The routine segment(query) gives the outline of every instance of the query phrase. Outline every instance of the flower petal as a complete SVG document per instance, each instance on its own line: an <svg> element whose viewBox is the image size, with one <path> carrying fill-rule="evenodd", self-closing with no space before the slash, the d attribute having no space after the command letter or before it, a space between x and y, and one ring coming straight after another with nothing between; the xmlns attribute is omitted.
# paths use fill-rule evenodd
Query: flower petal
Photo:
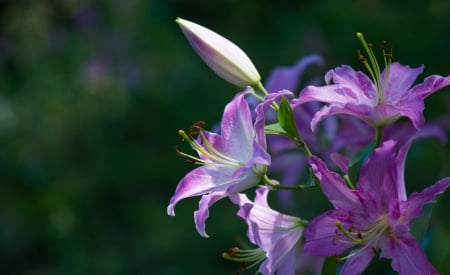
<svg viewBox="0 0 450 275"><path fill-rule="evenodd" d="M406 93L410 94L409 89L417 78L423 71L423 65L417 68L413 69L409 66L403 65L397 62L393 62L390 67L390 72L388 78L388 82L386 90L386 104L393 104L403 97ZM381 79L384 80L385 69L381 76Z"/></svg>
<svg viewBox="0 0 450 275"><path fill-rule="evenodd" d="M349 254L354 253L356 254L347 259L341 270L340 275L349 275L362 274L369 264L374 256L374 252L373 250L366 247L361 247L363 248L352 250Z"/></svg>
<svg viewBox="0 0 450 275"><path fill-rule="evenodd" d="M209 215L209 207L210 207L216 202L221 199L225 197L227 195L212 193L213 194L203 195L199 203L199 208L198 210L194 212L194 219L196 228L199 234L204 237L209 237L205 230L206 225L205 224L206 219Z"/></svg>
<svg viewBox="0 0 450 275"><path fill-rule="evenodd" d="M361 207L361 205L355 190L350 190L340 175L334 172L329 171L325 164L318 157L312 156L310 159L310 163L313 171L317 178L319 179L323 194L325 194L336 209L347 209L355 207Z"/></svg>
<svg viewBox="0 0 450 275"><path fill-rule="evenodd" d="M367 104L376 104L376 90L374 85L367 75L359 71L355 71L351 66L344 65L328 72L325 77L325 81L330 84L331 78L335 84L339 84L343 87L346 87L351 90L355 92L355 97L357 102L364 102Z"/></svg>
<svg viewBox="0 0 450 275"><path fill-rule="evenodd" d="M402 214L404 218L404 222L407 224L413 219L421 215L423 206L427 203L431 201L438 195L443 193L450 185L450 177L447 177L430 186L429 186L419 193L415 192L409 196L407 201L402 202L400 205Z"/></svg>
<svg viewBox="0 0 450 275"><path fill-rule="evenodd" d="M362 193L371 197L376 204L377 213L382 213L383 209L388 209L398 201L397 180L398 178L396 172L397 172L395 164L396 148L396 141L390 140L385 142L373 152L371 156L364 165L361 170L360 176L357 189Z"/></svg>
<svg viewBox="0 0 450 275"><path fill-rule="evenodd" d="M315 218L310 222L308 224L305 229L304 234L306 241L303 250L307 253L312 255L329 256L336 255L340 254L354 245L348 242L343 242L338 240L336 221L340 220L344 217L339 217L337 210L331 210Z"/></svg>
<svg viewBox="0 0 450 275"><path fill-rule="evenodd" d="M312 54L304 57L297 62L294 66L288 67L279 67L274 69L266 82L265 87L269 93L273 93L284 89L290 91L295 92L298 84L304 72L307 67L313 64L317 64L321 65L324 62L322 57L316 54Z"/></svg>
<svg viewBox="0 0 450 275"><path fill-rule="evenodd" d="M396 238L385 237L381 239L379 244L381 249L380 257L392 259L391 267L400 274L424 274L437 275L438 273L428 260L423 250L411 234L405 230L405 231L399 235L397 231Z"/></svg>
<svg viewBox="0 0 450 275"><path fill-rule="evenodd" d="M195 169L190 172L181 180L176 189L174 195L171 199L169 205L167 209L168 214L173 216L175 215L174 210L175 205L181 200L186 198L205 194L215 189L219 189L226 190L222 185L228 183L230 177L228 172L230 171L223 169L218 169L214 167L207 166L203 166Z"/></svg>
<svg viewBox="0 0 450 275"><path fill-rule="evenodd" d="M427 97L436 91L440 89L449 85L450 85L450 76L444 77L437 75L432 75L425 78L424 82L413 87L409 92L409 93L418 95L423 99Z"/></svg>
<svg viewBox="0 0 450 275"><path fill-rule="evenodd" d="M253 139L255 138L255 134L252 122L252 118L249 106L244 97L249 91L249 89L236 95L235 97L225 108L221 124L221 134L224 151L230 156L244 163L250 160L252 156Z"/></svg>

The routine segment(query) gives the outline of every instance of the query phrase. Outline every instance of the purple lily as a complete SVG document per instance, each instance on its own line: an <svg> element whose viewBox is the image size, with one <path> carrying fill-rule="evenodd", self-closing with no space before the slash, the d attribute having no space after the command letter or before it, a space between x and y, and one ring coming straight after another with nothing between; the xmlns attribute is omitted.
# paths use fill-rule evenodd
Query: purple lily
<svg viewBox="0 0 450 275"><path fill-rule="evenodd" d="M315 114L310 126L314 130L319 122L326 117L338 114L347 114L359 118L374 127L378 127L390 124L403 116L408 117L417 130L425 123L423 114L424 106L424 99L436 91L450 84L450 76L445 77L434 75L425 78L424 82L411 88L418 75L422 73L424 67L413 68L394 62L386 61L387 68L382 72L374 58L373 52L366 46L368 53L371 58L372 67L363 59L374 81L362 72L353 70L350 66L345 65L329 71L325 77L326 85L321 87L309 86L304 88L298 99L292 101L293 105L307 102L316 101L328 103ZM361 35L357 35L363 40L363 45L367 46Z"/></svg>
<svg viewBox="0 0 450 275"><path fill-rule="evenodd" d="M271 158L266 151L266 143L264 134L264 123L258 122L253 126L249 106L244 96L253 91L249 88L238 95L226 106L221 123L221 135L199 129L197 141L193 139L180 130L180 133L184 140L188 141L192 147L199 154L199 158L181 153L201 166L188 173L179 183L167 209L169 215L175 215L174 208L179 201L185 198L202 195L199 205L199 209L193 214L197 230L201 236L208 237L205 231L205 221L209 214L209 207L220 199L243 191L258 184L265 174Z"/></svg>
<svg viewBox="0 0 450 275"><path fill-rule="evenodd" d="M256 190L255 202L250 201L245 194L239 194L230 196L231 200L240 207L237 215L245 220L248 226L248 236L251 242L261 248L255 250L251 253L244 254L253 260L257 264L262 261L258 271L265 275L270 274L295 274L296 266L296 260L301 250L301 246L300 239L302 235L305 223L300 218L282 214L270 208L267 202L267 197L269 190L267 187L261 187ZM245 260L247 259L235 259L241 255L238 253L234 256L227 254L223 255L228 259Z"/></svg>
<svg viewBox="0 0 450 275"><path fill-rule="evenodd" d="M350 189L341 176L328 170L325 164L318 157L311 157L310 161L315 175L319 178L323 191L335 208L321 215L310 222L304 232L306 240L304 251L314 255L328 256L341 254L349 248L354 247L349 255L345 257L346 261L341 270L341 274L361 274L365 269L378 250L382 250L379 257L392 259L391 267L401 274L437 274L437 272L427 259L425 253L409 231L409 223L421 214L423 205L433 200L435 196L445 191L450 184L450 177L445 178L426 188L421 193L414 193L407 197L404 188L403 169L409 142L396 151L396 144L393 140L385 142L377 148L361 170L359 181L356 189Z"/></svg>

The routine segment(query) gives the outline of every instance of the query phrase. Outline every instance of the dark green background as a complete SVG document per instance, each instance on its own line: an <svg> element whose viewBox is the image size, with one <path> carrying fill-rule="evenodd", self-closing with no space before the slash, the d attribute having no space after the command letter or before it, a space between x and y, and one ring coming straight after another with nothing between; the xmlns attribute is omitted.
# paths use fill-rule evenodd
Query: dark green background
<svg viewBox="0 0 450 275"><path fill-rule="evenodd" d="M315 53L325 56L326 64L313 73L321 75L337 65L348 64L362 70L354 52L361 47L355 36L356 31L362 31L368 40L376 42L384 39L394 44L394 58L413 67L425 64L424 76L431 74L449 75L450 71L450 7L447 0L401 1L251 1L232 0L208 1L153 0L143 1L4 1L0 2L0 274L234 274L238 266L220 259L221 252L237 244L237 238L245 239L245 226L235 215L236 208L225 200L212 207L207 229L212 238L202 239L194 229L192 215L197 206L198 198L184 200L176 207L176 217L166 216L166 207L180 178L193 167L175 153L176 145L186 148L177 134L178 129L188 129L192 123L203 119L209 128L220 119L224 105L240 90L223 81L204 65L187 43L174 19L178 16L205 25L234 41L247 52L265 80L273 66L293 64L300 56ZM413 146L407 165L408 190L419 190L450 173L449 148L432 141L425 141ZM429 255L432 262L444 274L450 274L450 225L449 212L450 194L445 194L437 206L432 207ZM450 114L450 96L448 87L426 99L427 119ZM327 204L316 205L308 201L309 193L299 197L304 205L301 215L312 215L315 209L327 209ZM370 267L375 270L391 270L385 261Z"/></svg>

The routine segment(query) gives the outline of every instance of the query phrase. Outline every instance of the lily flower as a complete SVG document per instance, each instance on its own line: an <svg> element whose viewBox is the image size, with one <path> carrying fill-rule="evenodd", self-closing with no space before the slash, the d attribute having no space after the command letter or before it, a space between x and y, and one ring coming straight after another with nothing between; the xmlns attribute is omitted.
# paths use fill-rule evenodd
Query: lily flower
<svg viewBox="0 0 450 275"><path fill-rule="evenodd" d="M393 269L401 274L437 274L436 270L430 263L421 247L409 231L409 225L411 221L421 215L423 206L445 191L450 184L450 177L445 178L417 193L412 193L408 198L404 188L403 170L407 151L410 146L409 142L397 151L395 142L391 140L385 142L375 150L362 169L356 190L349 188L342 177L336 173L329 171L324 163L318 158L313 156L309 159L313 170L320 181L322 190L335 208L317 217L308 224L304 232L306 240L304 251L311 254L324 256L339 255L348 249L353 248L345 258L346 261L341 270L341 274L361 274L380 249L380 257L391 259L391 265Z"/></svg>
<svg viewBox="0 0 450 275"><path fill-rule="evenodd" d="M260 84L261 78L257 70L247 55L236 45L227 39L205 27L181 18L177 18L176 21L178 23L190 44L206 64L221 77L227 81L237 86L242 87L250 86L254 87Z"/></svg>
<svg viewBox="0 0 450 275"><path fill-rule="evenodd" d="M270 157L266 150L266 142L263 133L264 129L260 129L264 124L260 122L254 127L252 123L252 118L248 103L244 98L246 94L251 93L252 89L250 88L236 95L234 99L226 106L221 123L221 135L205 131L198 126L194 126L198 138L194 139L180 130L180 134L191 146L198 153L199 157L195 157L181 152L180 153L201 166L188 173L179 183L167 209L168 214L174 216L174 207L182 199L195 196L201 196L199 208L194 214L194 218L197 230L201 236L208 237L205 231L205 221L209 214L209 207L219 200L232 194L238 193L258 184L267 171L267 167L270 163Z"/></svg>
<svg viewBox="0 0 450 275"><path fill-rule="evenodd" d="M235 249L234 253L224 253L223 257L230 260L238 261L253 262L251 265L247 266L248 269L261 262L259 272L265 275L278 273L279 274L295 274L296 266L296 261L301 251L301 245L300 240L304 229L305 221L301 220L300 218L282 214L272 209L267 202L267 196L270 190L266 187L261 187L256 190L256 196L254 202L250 201L245 194L239 194L230 196L231 200L240 207L238 212L238 216L245 220L248 226L248 236L251 242L259 247L251 251L247 250L243 251Z"/></svg>
<svg viewBox="0 0 450 275"><path fill-rule="evenodd" d="M303 89L298 99L293 100L292 104L302 104L306 102L317 101L327 103L315 114L310 126L314 130L319 122L326 117L338 114L345 114L357 117L375 128L387 125L392 123L402 116L408 117L417 130L425 123L423 114L424 106L424 99L436 91L450 84L450 76L445 77L437 75L426 77L423 83L411 87L418 76L423 70L423 66L412 68L401 64L397 62L391 63L393 53L387 53L383 50L386 68L382 72L373 52L364 39L361 33L357 33L362 42L370 59L371 65L367 62L365 57L360 54L360 59L368 69L373 81L364 73L354 70L349 66L344 65L328 72L325 77L327 85L320 87L308 86Z"/></svg>

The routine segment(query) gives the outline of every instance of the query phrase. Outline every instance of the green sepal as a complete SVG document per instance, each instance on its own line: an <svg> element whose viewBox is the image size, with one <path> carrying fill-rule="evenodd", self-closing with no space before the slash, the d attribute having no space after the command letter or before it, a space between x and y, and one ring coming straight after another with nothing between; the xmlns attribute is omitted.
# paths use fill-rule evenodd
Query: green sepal
<svg viewBox="0 0 450 275"><path fill-rule="evenodd" d="M279 124L289 137L297 144L302 144L303 142L301 138L298 133L293 114L293 112L288 101L285 97L282 97L281 102L280 100L277 116Z"/></svg>
<svg viewBox="0 0 450 275"><path fill-rule="evenodd" d="M359 178L360 172L362 166L367 160L375 148L375 141L372 141L371 143L362 149L354 155L352 157L350 160L348 171L348 175L351 183L352 183L355 188Z"/></svg>
<svg viewBox="0 0 450 275"><path fill-rule="evenodd" d="M338 256L329 256L331 257L326 257L322 267L322 270L321 275L334 275L338 274L337 269L338 269L339 261L340 261Z"/></svg>

